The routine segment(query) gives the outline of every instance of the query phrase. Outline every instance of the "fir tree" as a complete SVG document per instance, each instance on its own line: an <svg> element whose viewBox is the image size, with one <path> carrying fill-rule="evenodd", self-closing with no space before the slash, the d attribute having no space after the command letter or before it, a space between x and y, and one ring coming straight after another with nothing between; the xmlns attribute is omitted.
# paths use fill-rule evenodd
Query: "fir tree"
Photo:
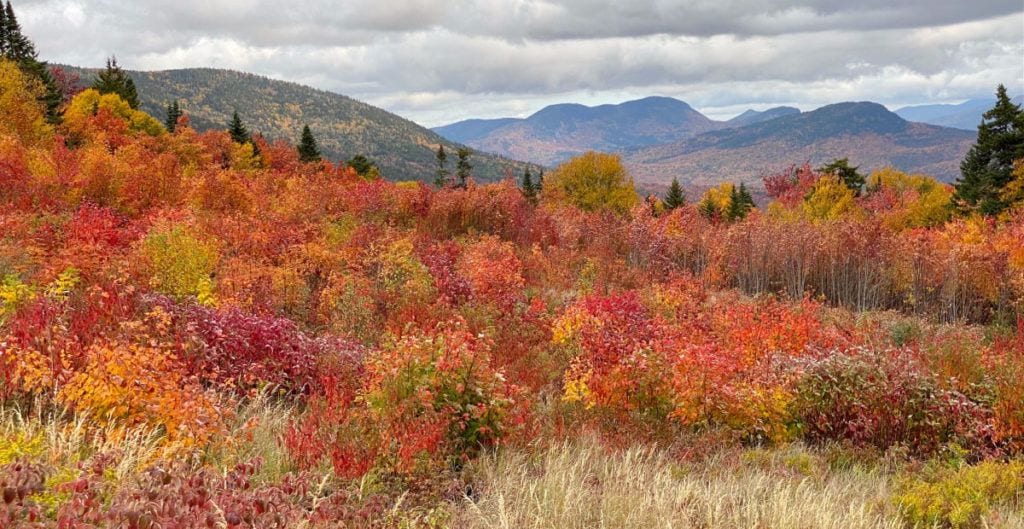
<svg viewBox="0 0 1024 529"><path fill-rule="evenodd" d="M167 105L166 112L167 117L166 118L165 125L168 131L172 133L175 132L178 120L183 115L180 109L179 102L176 100Z"/></svg>
<svg viewBox="0 0 1024 529"><path fill-rule="evenodd" d="M673 179L668 192L663 202L666 208L671 211L685 204L685 196L679 183L677 178L673 178Z"/></svg>
<svg viewBox="0 0 1024 529"><path fill-rule="evenodd" d="M9 34L6 9L2 1L0 1L0 56L7 57L8 42L9 40Z"/></svg>
<svg viewBox="0 0 1024 529"><path fill-rule="evenodd" d="M322 158L317 142L312 133L308 125L303 128L300 142L297 148L301 162L319 162Z"/></svg>
<svg viewBox="0 0 1024 529"><path fill-rule="evenodd" d="M739 187L733 186L730 195L730 201L729 206L725 214L726 219L730 221L740 220L746 217L750 210L754 208L755 206L752 196L746 188L745 183L741 183Z"/></svg>
<svg viewBox="0 0 1024 529"><path fill-rule="evenodd" d="M1012 171L1013 161L1024 157L1024 111L1010 100L1003 85L998 85L996 105L984 114L982 122L978 127L978 138L961 163L961 176L955 184L954 203L962 213L978 212L984 215L994 216L1006 209L1009 205L1004 199L1004 189L1013 180Z"/></svg>
<svg viewBox="0 0 1024 529"><path fill-rule="evenodd" d="M440 188L445 186L448 182L450 174L449 170L447 168L447 154L444 149L444 145L439 145L436 155L437 171L436 169L435 185Z"/></svg>
<svg viewBox="0 0 1024 529"><path fill-rule="evenodd" d="M458 179L459 187L466 188L468 178L470 177L473 166L470 164L469 159L471 153L470 149L462 147L457 150L456 175Z"/></svg>
<svg viewBox="0 0 1024 529"><path fill-rule="evenodd" d="M524 172L521 183L522 192L524 197L532 203L536 202L537 196L537 189L535 186L530 169L527 167Z"/></svg>
<svg viewBox="0 0 1024 529"><path fill-rule="evenodd" d="M229 123L228 130L232 139L235 143L244 144L250 142L252 138L248 130L242 121L237 111L234 111L231 122Z"/></svg>
<svg viewBox="0 0 1024 529"><path fill-rule="evenodd" d="M352 168L361 176L366 177L376 172L376 167L374 163L365 156L361 154L357 154L350 159L347 163L347 166Z"/></svg>
<svg viewBox="0 0 1024 529"><path fill-rule="evenodd" d="M866 181L865 176L858 172L859 166L850 167L848 158L838 158L829 163L818 168L818 172L837 176L843 180L844 184L854 192L856 196L860 196Z"/></svg>
<svg viewBox="0 0 1024 529"><path fill-rule="evenodd" d="M128 74L121 69L117 62L116 57L112 57L107 60L105 69L98 74L91 87L103 94L112 93L117 95L122 99L127 102L132 109L138 109L139 105L139 97L134 82Z"/></svg>

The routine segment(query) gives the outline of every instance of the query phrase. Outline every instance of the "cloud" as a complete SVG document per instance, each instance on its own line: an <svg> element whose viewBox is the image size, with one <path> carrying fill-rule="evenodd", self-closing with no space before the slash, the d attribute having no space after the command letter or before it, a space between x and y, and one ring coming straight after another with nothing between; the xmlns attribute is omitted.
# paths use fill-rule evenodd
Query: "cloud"
<svg viewBox="0 0 1024 529"><path fill-rule="evenodd" d="M874 100L890 104L961 99L989 94L998 82L1008 83L1012 92L1024 92L1024 10L1019 1L881 0L692 0L572 1L526 0L293 0L285 4L260 0L181 0L177 2L93 0L17 0L15 6L25 28L48 61L97 66L114 53L124 66L141 70L204 66L239 69L346 93L431 125L472 116L522 115L549 103L562 101L605 102L656 94L677 96L710 113L775 104L814 105L847 99Z"/></svg>

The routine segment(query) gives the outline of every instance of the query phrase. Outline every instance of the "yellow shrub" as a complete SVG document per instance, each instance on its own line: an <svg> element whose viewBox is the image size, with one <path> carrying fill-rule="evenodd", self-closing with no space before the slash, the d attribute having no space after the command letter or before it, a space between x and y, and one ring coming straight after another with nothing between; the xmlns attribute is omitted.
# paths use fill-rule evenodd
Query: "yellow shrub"
<svg viewBox="0 0 1024 529"><path fill-rule="evenodd" d="M157 291L177 297L195 296L200 303L210 305L214 304L212 275L219 260L217 249L213 243L199 239L187 226L177 225L161 225L151 230L142 243L141 252L151 276L150 284Z"/></svg>
<svg viewBox="0 0 1024 529"><path fill-rule="evenodd" d="M1008 463L990 461L973 466L966 466L956 469L942 469L924 473L922 477L910 478L903 482L895 499L902 515L909 525L924 527L941 527L957 529L987 528L986 517L994 506L1020 504L1024 499L1024 461L1015 461Z"/></svg>

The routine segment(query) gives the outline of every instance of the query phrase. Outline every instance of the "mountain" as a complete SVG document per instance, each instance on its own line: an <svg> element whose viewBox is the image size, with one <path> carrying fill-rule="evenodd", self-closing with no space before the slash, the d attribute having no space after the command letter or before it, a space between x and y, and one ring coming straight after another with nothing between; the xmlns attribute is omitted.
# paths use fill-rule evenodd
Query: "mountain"
<svg viewBox="0 0 1024 529"><path fill-rule="evenodd" d="M800 110L794 107L780 106L763 111L749 110L727 121L726 124L731 127L737 127L744 126L790 115L800 114Z"/></svg>
<svg viewBox="0 0 1024 529"><path fill-rule="evenodd" d="M361 153L372 159L388 179L433 181L435 171L435 151L441 143L450 154L448 167L454 172L454 154L459 145L417 124L381 109L345 96L289 82L275 80L252 74L216 69L197 68L176 70L145 72L129 71L140 95L142 109L162 120L168 101L177 100L198 130L225 128L236 109L250 130L261 133L270 140L279 138L297 144L303 125L309 124L326 158L334 161L346 159ZM483 182L505 178L507 170L520 175L528 164L477 151L471 158L474 176ZM86 85L91 80L96 70L66 68L79 74Z"/></svg>
<svg viewBox="0 0 1024 529"><path fill-rule="evenodd" d="M864 172L890 165L905 171L926 173L948 182L959 176L959 163L976 138L975 133L963 130L909 122L877 103L865 102L849 102L830 105L808 112L789 115L745 126L712 131L678 142L650 147L627 153L625 161L639 183L651 186L663 185L675 177L692 188L704 188L726 181L743 181L759 185L762 175L807 161L815 165L846 156Z"/></svg>
<svg viewBox="0 0 1024 529"><path fill-rule="evenodd" d="M549 106L524 119L474 120L459 122L433 130L453 141L461 141L476 149L550 166L576 155L591 150L613 152L677 141L707 131L722 127L720 123L711 120L682 101L665 97L651 97L615 105L603 105L592 107L576 104L561 104Z"/></svg>
<svg viewBox="0 0 1024 529"><path fill-rule="evenodd" d="M898 115L907 120L967 130L975 131L982 120L982 115L994 106L996 100L989 98L987 99L972 99L959 104L940 104L909 106L901 108L895 111ZM1024 96L1013 97L1013 102L1019 105L1024 103Z"/></svg>

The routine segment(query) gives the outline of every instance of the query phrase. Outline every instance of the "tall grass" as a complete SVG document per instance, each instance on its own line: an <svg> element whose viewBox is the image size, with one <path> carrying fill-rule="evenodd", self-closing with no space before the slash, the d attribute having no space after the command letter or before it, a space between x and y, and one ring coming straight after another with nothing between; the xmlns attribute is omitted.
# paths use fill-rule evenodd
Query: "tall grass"
<svg viewBox="0 0 1024 529"><path fill-rule="evenodd" d="M454 527L497 529L571 529L575 528L670 529L686 528L857 529L894 529L903 527L889 502L889 481L883 474L855 468L809 474L784 465L728 462L721 458L685 468L673 462L665 452L651 448L637 448L611 453L592 445L570 442L533 455L523 452L510 452L480 460L472 470L476 489L459 509Z"/></svg>

